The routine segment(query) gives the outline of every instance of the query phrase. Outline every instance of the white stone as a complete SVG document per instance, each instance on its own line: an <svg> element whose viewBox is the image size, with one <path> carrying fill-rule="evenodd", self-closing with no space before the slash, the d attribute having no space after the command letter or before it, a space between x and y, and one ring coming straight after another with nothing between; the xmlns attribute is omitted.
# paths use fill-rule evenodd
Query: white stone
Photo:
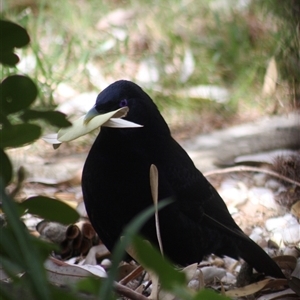
<svg viewBox="0 0 300 300"><path fill-rule="evenodd" d="M299 246L300 238L300 224L293 224L291 225L290 225L283 230L283 240L286 245L293 246Z"/></svg>
<svg viewBox="0 0 300 300"><path fill-rule="evenodd" d="M253 204L260 204L270 209L276 210L277 206L277 204L274 198L273 192L269 189L262 187L254 187L249 190L249 198Z"/></svg>
<svg viewBox="0 0 300 300"><path fill-rule="evenodd" d="M277 228L281 229L284 228L287 224L287 220L285 218L281 217L276 217L278 218L271 218L267 220L266 219L265 226L268 231L273 231L279 229Z"/></svg>

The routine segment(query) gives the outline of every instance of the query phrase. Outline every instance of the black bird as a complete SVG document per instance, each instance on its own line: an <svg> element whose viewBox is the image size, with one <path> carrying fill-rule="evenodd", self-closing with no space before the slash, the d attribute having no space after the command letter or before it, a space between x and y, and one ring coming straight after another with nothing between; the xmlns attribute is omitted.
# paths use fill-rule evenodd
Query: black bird
<svg viewBox="0 0 300 300"><path fill-rule="evenodd" d="M160 229L164 251L165 255L175 263L183 266L196 262L200 262L204 256L213 253L220 256L226 255L236 259L242 258L258 271L276 277L284 277L278 265L255 243L235 223L222 199L213 187L196 167L185 151L172 137L165 121L151 98L137 85L131 81L120 80L110 85L98 95L95 106L86 116L87 121L97 114L103 114L125 106L129 107L129 112L124 119L143 125L141 128L114 128L102 127L90 151L85 163L82 179L82 185L84 200L89 218L100 238L110 251L119 239L125 225L131 221L136 215L149 206L153 205L149 181L149 171L152 163L157 166L159 177L158 200L173 197L174 202L159 211ZM144 225L141 231L142 235L153 243L157 245L154 217Z"/></svg>

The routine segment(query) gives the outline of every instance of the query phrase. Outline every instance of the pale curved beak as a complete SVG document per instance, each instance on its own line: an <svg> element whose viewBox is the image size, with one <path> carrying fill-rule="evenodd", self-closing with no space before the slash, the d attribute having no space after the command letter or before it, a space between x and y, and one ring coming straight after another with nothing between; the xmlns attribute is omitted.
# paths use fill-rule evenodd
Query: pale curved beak
<svg viewBox="0 0 300 300"><path fill-rule="evenodd" d="M84 118L84 124L86 124L95 117L99 115L99 113L96 108L95 105L93 108L88 111Z"/></svg>

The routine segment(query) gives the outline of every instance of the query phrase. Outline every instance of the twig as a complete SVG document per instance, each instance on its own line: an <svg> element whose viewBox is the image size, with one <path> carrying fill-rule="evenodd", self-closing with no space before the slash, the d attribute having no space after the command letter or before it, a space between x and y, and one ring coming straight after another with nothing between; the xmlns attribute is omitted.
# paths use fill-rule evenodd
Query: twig
<svg viewBox="0 0 300 300"><path fill-rule="evenodd" d="M300 186L300 182L294 180L280 174L274 171L263 169L255 167L245 166L234 166L236 167L232 167L223 169L219 169L211 171L204 173L204 176L208 177L213 175L220 174L224 174L234 172L244 172L242 171L251 172L256 172L265 173L269 175L273 176L290 183L295 185Z"/></svg>
<svg viewBox="0 0 300 300"><path fill-rule="evenodd" d="M125 286L120 284L120 283L115 282L114 284L114 288L116 292L132 300L149 300L149 299L141 294L136 292L129 288Z"/></svg>
<svg viewBox="0 0 300 300"><path fill-rule="evenodd" d="M131 272L121 280L120 279L119 284L124 285L125 285L133 279L134 279L142 273L144 269L140 264L138 267L137 267Z"/></svg>

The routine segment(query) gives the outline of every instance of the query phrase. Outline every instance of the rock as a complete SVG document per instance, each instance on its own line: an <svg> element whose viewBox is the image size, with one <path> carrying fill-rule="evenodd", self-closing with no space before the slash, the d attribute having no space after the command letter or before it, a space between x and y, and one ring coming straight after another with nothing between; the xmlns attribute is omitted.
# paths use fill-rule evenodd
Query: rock
<svg viewBox="0 0 300 300"><path fill-rule="evenodd" d="M278 191L282 186L278 181L273 179L269 179L269 181L268 179L265 185L265 187L274 191Z"/></svg>
<svg viewBox="0 0 300 300"><path fill-rule="evenodd" d="M226 274L226 271L222 268L218 268L214 266L208 266L210 267L205 267L201 268L201 270L203 274L204 280L206 284L211 283L217 278L219 279L223 278Z"/></svg>
<svg viewBox="0 0 300 300"><path fill-rule="evenodd" d="M291 246L298 246L299 248L300 236L300 224L292 224L284 229L283 232L283 241L286 245Z"/></svg>
<svg viewBox="0 0 300 300"><path fill-rule="evenodd" d="M254 174L252 178L253 178L254 184L254 185L258 187L262 187L265 186L267 176L265 175L267 174L261 173L257 173L255 174Z"/></svg>
<svg viewBox="0 0 300 300"><path fill-rule="evenodd" d="M276 210L277 208L277 204L274 198L273 192L269 189L262 187L251 187L253 188L249 189L249 200L253 202L252 203L256 204L260 204L270 209Z"/></svg>

